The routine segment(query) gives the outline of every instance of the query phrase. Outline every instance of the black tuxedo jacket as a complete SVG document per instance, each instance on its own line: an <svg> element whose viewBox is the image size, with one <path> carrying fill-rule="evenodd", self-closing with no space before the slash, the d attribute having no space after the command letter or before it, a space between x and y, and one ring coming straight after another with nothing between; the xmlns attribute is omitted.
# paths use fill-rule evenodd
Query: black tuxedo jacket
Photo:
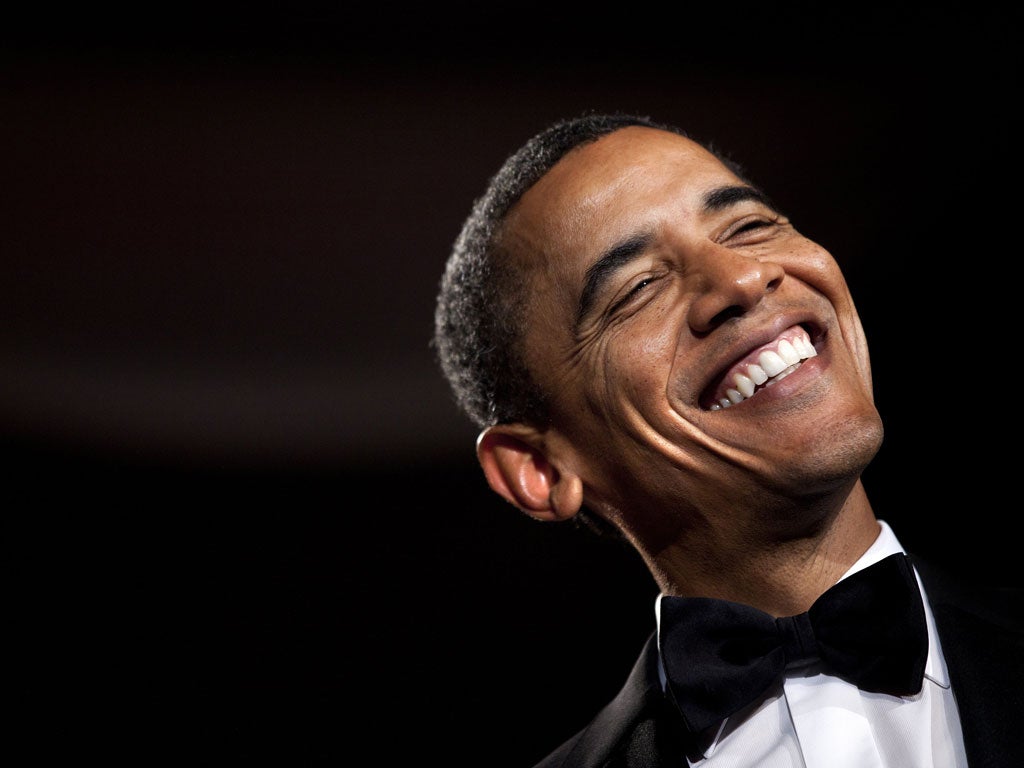
<svg viewBox="0 0 1024 768"><path fill-rule="evenodd" d="M1024 768L1024 666L1024 589L983 587L956 581L945 571L911 556L925 588L936 623L961 718L966 754L970 768ZM535 768L678 768L685 765L686 739L677 714L662 692L659 680L656 638L652 633L621 691L588 725L542 760Z"/></svg>

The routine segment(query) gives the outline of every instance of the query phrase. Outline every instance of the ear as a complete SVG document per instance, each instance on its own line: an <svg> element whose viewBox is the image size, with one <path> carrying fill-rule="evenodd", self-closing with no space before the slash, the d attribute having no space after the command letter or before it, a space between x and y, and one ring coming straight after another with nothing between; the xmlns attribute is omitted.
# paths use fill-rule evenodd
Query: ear
<svg viewBox="0 0 1024 768"><path fill-rule="evenodd" d="M502 424L487 428L479 436L477 442L477 456L490 487L509 502L533 518L544 521L566 520L574 516L583 505L582 479L574 473L561 471L544 451L544 435L532 427L521 424Z"/></svg>

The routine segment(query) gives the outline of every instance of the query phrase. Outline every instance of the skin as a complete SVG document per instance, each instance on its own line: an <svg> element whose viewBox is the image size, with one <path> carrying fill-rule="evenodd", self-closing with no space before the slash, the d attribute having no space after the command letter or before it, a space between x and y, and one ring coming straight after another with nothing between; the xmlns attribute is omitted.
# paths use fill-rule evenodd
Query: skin
<svg viewBox="0 0 1024 768"><path fill-rule="evenodd" d="M714 597L746 603L779 617L805 611L874 541L880 530L859 476L882 444L882 424L873 400L868 350L856 308L838 264L825 249L805 237L702 147L676 134L630 126L570 152L520 199L500 233L500 248L524 265L532 287L525 347L528 366L551 399L551 420L544 424L503 424L484 429L477 441L478 459L491 487L519 509L540 520L567 520L585 506L618 527L642 556L661 591L672 595ZM817 352L787 377L728 409L708 410L708 393L733 365L797 324L807 330Z"/></svg>

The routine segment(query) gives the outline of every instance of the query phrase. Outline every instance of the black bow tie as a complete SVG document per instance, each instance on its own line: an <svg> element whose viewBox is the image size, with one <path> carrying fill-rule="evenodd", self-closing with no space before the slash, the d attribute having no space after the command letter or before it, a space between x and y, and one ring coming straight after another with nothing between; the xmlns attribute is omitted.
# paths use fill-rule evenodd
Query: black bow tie
<svg viewBox="0 0 1024 768"><path fill-rule="evenodd" d="M665 597L661 600L659 633L661 658L668 680L668 689L690 733L697 733L725 719L762 695L788 669L820 660L829 672L865 690L903 696L920 692L928 646L923 604L913 569L907 556L896 553L840 581L821 596L806 613L776 619L769 614L745 605L719 599Z"/></svg>

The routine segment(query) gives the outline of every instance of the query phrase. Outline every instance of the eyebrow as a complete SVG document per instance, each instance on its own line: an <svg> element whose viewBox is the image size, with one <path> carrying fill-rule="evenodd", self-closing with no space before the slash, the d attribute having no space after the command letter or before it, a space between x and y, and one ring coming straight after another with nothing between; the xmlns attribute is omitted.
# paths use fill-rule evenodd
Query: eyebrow
<svg viewBox="0 0 1024 768"><path fill-rule="evenodd" d="M704 212L718 211L740 202L749 201L757 202L775 211L775 207L764 193L754 187L747 185L732 185L715 188L705 195L702 208Z"/></svg>
<svg viewBox="0 0 1024 768"><path fill-rule="evenodd" d="M614 273L623 266L640 256L654 238L653 233L648 232L633 235L614 245L600 256L586 271L583 288L578 303L574 325L577 329L583 319L590 311L597 295ZM776 210L764 194L752 186L744 185L729 185L712 189L705 194L702 202L701 211L706 213L719 211L745 201L754 201Z"/></svg>

